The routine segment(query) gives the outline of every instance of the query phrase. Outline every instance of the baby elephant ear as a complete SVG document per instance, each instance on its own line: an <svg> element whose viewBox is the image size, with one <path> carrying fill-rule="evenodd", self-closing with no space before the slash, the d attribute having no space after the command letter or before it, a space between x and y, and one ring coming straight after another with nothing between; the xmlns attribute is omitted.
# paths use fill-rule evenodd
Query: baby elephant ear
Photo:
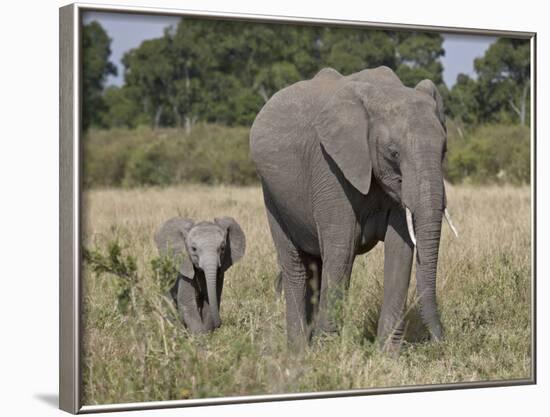
<svg viewBox="0 0 550 417"><path fill-rule="evenodd" d="M446 132L446 126L445 111L442 97L437 87L432 81L428 79L424 79L415 86L415 90L422 92L432 97L436 104L436 114L441 124Z"/></svg>
<svg viewBox="0 0 550 417"><path fill-rule="evenodd" d="M246 239L244 233L238 223L231 217L224 217L220 218L215 218L215 223L219 225L222 229L226 230L227 239L222 264L222 270L226 270L243 257L246 247Z"/></svg>
<svg viewBox="0 0 550 417"><path fill-rule="evenodd" d="M186 277L192 279L194 276L194 268L186 248L185 240L194 223L191 219L176 217L165 222L157 232L154 238L158 249L161 255L167 257L171 258L174 262L179 272Z"/></svg>

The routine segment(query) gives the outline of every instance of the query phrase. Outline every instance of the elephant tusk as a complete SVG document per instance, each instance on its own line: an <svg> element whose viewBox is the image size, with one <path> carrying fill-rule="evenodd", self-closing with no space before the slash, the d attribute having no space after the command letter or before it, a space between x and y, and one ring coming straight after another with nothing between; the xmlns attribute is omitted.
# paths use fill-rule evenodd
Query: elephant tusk
<svg viewBox="0 0 550 417"><path fill-rule="evenodd" d="M451 217L447 209L448 208L445 208L444 213L445 218L450 228L454 234L457 239L458 237L458 233L451 219Z"/></svg>
<svg viewBox="0 0 550 417"><path fill-rule="evenodd" d="M413 223L412 214L409 208L405 206L406 210L406 214L407 226L409 234L409 235L414 246L416 246L416 240L415 236Z"/></svg>

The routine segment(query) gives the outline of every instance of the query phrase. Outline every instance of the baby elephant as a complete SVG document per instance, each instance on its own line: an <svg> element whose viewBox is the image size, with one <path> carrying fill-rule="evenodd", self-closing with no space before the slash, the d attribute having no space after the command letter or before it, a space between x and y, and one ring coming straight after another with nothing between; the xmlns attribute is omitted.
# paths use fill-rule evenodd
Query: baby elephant
<svg viewBox="0 0 550 417"><path fill-rule="evenodd" d="M215 218L213 222L204 221L196 223L191 219L176 217L165 222L155 235L155 240L161 255L172 258L178 270L176 282L170 291L171 295L175 302L181 319L192 334L212 331L221 325L219 310L224 277L224 273L228 269L244 255L246 242L244 233L236 221L230 217Z"/></svg>

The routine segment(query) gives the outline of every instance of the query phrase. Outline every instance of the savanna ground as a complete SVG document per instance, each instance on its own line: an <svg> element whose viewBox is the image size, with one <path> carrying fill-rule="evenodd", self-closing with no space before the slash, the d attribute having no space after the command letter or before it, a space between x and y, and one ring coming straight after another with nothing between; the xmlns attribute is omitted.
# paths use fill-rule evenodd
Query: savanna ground
<svg viewBox="0 0 550 417"><path fill-rule="evenodd" d="M397 359L379 353L374 336L381 299L383 274L383 245L356 259L349 292L350 302L343 314L343 325L340 334L316 342L301 356L287 351L283 299L277 299L273 283L278 269L259 187L191 186L165 188L91 190L84 193L85 221L85 246L101 253L114 241L118 241L123 251L110 254L115 266L94 269L89 262L84 264L83 283L83 391L85 404L96 404L243 395L342 390L361 388L528 378L531 371L531 336L530 317L531 271L530 188L451 186L447 187L449 206L460 235L459 241L443 226L438 275L438 300L447 338L441 343L429 343L414 306L414 276L409 296L408 341ZM176 214L202 220L222 215L233 216L241 225L247 237L247 252L242 260L227 272L221 306L222 327L211 335L191 337L177 320L174 309L164 296L163 269L155 263L158 256L152 236L162 222ZM129 290L120 292L129 281Z"/></svg>

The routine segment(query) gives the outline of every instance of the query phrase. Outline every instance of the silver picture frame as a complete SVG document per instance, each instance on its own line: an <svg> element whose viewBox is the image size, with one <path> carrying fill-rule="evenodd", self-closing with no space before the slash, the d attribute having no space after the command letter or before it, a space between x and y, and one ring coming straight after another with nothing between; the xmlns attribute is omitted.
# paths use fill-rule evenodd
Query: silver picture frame
<svg viewBox="0 0 550 417"><path fill-rule="evenodd" d="M488 387L497 387L536 384L536 246L536 49L536 32L525 32L376 22L322 19L288 16L276 16L147 7L114 6L84 3L75 3L59 8L59 64L60 90L59 94L60 120L59 154L60 162L59 205L60 209L59 250L59 408L73 414L213 405L336 397ZM80 44L82 23L82 13L87 11L149 14L217 18L262 22L349 26L373 29L416 30L462 34L501 36L529 39L531 44L531 223L532 230L531 255L532 274L531 299L531 376L525 379L408 386L272 395L258 395L231 397L96 405L81 404L81 352L82 330L80 317L81 311L81 237L82 201L81 197L82 181L81 113L82 95L82 60Z"/></svg>

